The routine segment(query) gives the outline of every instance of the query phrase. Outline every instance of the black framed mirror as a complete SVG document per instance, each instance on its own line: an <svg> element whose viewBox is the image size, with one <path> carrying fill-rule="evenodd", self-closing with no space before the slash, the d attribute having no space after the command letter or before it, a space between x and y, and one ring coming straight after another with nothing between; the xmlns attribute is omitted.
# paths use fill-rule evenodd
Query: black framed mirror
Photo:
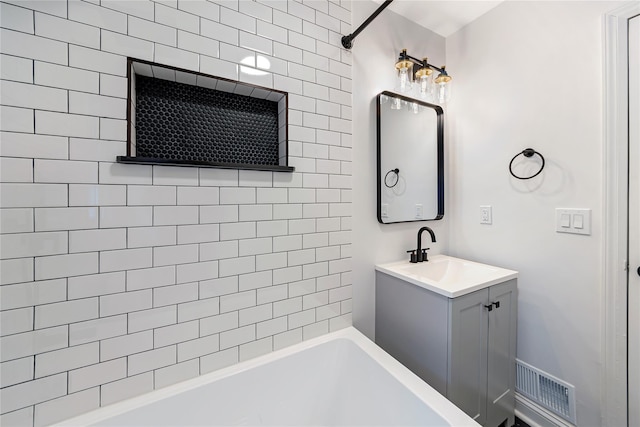
<svg viewBox="0 0 640 427"><path fill-rule="evenodd" d="M439 106L384 90L376 97L377 127L377 219L382 224L442 219L444 215L444 127L443 109Z"/></svg>

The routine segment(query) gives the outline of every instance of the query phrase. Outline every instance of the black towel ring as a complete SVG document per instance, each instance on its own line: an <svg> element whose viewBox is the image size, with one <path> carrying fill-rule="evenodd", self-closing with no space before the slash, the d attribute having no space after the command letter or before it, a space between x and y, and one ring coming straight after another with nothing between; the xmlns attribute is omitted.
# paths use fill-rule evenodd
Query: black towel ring
<svg viewBox="0 0 640 427"><path fill-rule="evenodd" d="M533 178L541 173L544 168L545 164L545 160L542 154L538 152L531 148L527 148L513 157L509 165L509 170L512 176L518 179L525 180ZM539 170L534 174L528 177L522 177L515 175L512 169L512 165L514 161L519 155L523 155L528 158L534 156L532 155L536 154L541 158L542 162Z"/></svg>
<svg viewBox="0 0 640 427"><path fill-rule="evenodd" d="M397 168L390 170L386 173L384 180L384 183L387 188L391 188L395 187L398 183L399 179L399 169ZM387 179L390 173L395 173L395 178L396 176L395 182L391 185L388 184Z"/></svg>

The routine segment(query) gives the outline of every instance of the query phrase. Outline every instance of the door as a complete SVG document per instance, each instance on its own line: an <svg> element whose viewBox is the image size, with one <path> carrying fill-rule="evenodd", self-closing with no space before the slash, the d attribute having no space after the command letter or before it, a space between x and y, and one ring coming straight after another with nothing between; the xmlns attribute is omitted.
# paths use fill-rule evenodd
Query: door
<svg viewBox="0 0 640 427"><path fill-rule="evenodd" d="M629 20L628 44L629 60L629 163L629 236L628 321L628 395L629 426L640 426L640 361L640 118L640 15Z"/></svg>
<svg viewBox="0 0 640 427"><path fill-rule="evenodd" d="M517 300L515 279L504 283L492 286L489 290L489 303L493 304L493 309L489 314L487 372L487 426L499 426L507 419L506 427L514 425L515 385L516 320L517 316Z"/></svg>
<svg viewBox="0 0 640 427"><path fill-rule="evenodd" d="M451 299L451 336L449 344L450 365L447 398L477 422L482 425L486 425L487 344L488 317L488 288L465 295Z"/></svg>

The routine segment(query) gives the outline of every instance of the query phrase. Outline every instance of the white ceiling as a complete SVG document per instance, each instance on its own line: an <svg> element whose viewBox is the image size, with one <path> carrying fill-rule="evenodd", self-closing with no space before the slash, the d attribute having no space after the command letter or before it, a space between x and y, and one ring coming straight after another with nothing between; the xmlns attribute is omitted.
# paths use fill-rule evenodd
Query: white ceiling
<svg viewBox="0 0 640 427"><path fill-rule="evenodd" d="M394 0L388 8L393 11L444 37L448 36L493 8L500 4L503 0L488 1L484 0ZM373 0L381 4L383 0Z"/></svg>

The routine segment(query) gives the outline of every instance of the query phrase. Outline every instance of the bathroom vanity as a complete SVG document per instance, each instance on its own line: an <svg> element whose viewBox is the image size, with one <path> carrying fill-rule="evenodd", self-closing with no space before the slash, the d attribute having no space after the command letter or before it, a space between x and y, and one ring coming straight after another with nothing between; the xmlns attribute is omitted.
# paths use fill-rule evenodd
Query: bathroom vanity
<svg viewBox="0 0 640 427"><path fill-rule="evenodd" d="M376 343L419 376L483 426L492 427L502 426L511 427L514 423L514 405L517 304L517 272L442 255L435 255L427 262L413 264L406 261L376 266Z"/></svg>

